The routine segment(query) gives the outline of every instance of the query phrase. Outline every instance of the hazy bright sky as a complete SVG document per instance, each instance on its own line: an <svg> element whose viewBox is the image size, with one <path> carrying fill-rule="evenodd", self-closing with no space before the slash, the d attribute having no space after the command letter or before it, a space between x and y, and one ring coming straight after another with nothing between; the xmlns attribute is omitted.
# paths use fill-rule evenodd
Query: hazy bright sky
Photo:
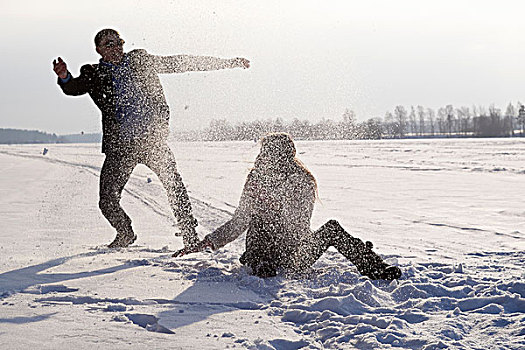
<svg viewBox="0 0 525 350"><path fill-rule="evenodd" d="M199 73L165 75L161 78L171 110L171 128L192 129L206 126L212 118L226 118L232 122L280 117L286 120L297 118L313 121L323 118L339 120L346 108L354 110L359 120L382 116L397 105L419 105L436 108L449 104L456 106L489 105L493 103L504 110L509 102L525 101L525 1L423 1L419 0L305 1L181 1L177 0L139 1L124 0L46 1L3 0L0 4L1 77L0 127L36 129L58 134L101 131L101 115L88 96L65 97L57 85L51 62L58 56L63 57L74 77L78 74L81 65L99 61L92 40L97 31L106 27L116 28L126 41L125 50L141 47L154 54L183 54L210 55L227 58L241 56L251 60L252 68Z"/></svg>

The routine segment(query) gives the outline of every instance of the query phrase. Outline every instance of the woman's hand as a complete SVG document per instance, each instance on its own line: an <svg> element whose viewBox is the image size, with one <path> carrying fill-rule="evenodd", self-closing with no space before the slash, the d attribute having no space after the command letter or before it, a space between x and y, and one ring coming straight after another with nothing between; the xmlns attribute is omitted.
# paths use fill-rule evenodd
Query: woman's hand
<svg viewBox="0 0 525 350"><path fill-rule="evenodd" d="M180 257L189 254L203 251L209 249L214 250L214 246L212 242L208 239L206 237L201 241L197 244L197 245L189 247L185 247L182 249L175 252L172 256L173 257Z"/></svg>

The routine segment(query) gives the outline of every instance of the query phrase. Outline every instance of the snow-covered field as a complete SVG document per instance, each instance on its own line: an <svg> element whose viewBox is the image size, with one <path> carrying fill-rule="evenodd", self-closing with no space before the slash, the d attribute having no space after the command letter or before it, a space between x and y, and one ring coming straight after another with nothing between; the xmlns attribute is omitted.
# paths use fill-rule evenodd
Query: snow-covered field
<svg viewBox="0 0 525 350"><path fill-rule="evenodd" d="M244 248L241 239L216 252L197 254L175 260L169 254L182 246L161 185L149 169L139 166L128 184L122 201L140 238L129 249L111 250L104 247L115 234L98 210L98 175L103 159L99 145L17 145L0 147L0 349L110 348L115 349L307 349L396 348L431 349L524 349L525 345L525 139L476 139L472 140L422 140L334 142L297 142L299 156L319 180L319 198L312 223L314 229L333 217L356 236L374 242L376 251L401 268L404 274L398 282L372 281L360 276L354 267L335 251L326 253L309 275L262 279L249 275L237 261ZM258 145L247 141L216 143L176 143L172 145L200 223L199 233L202 237L230 217L237 203L245 177L258 151ZM50 152L42 156L43 146Z"/></svg>

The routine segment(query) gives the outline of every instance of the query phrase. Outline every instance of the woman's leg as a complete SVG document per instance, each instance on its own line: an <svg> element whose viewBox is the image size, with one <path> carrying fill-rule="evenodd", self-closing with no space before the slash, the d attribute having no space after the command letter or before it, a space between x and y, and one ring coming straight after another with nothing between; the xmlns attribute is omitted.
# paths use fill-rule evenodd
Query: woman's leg
<svg viewBox="0 0 525 350"><path fill-rule="evenodd" d="M399 278L401 275L401 270L397 267L386 264L381 257L372 251L372 244L369 242L365 243L361 240L352 236L344 230L336 220L330 220L320 228L314 232L307 240L300 255L305 256L301 260L302 267L306 267L310 266L321 257L321 256L330 246L334 246L337 250L353 263L361 274L373 279L385 279L390 280Z"/></svg>

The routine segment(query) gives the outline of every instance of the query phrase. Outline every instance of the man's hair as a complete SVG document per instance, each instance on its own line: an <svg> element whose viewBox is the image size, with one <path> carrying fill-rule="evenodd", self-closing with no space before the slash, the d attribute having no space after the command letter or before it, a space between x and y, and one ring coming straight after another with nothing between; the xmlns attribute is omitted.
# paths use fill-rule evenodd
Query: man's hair
<svg viewBox="0 0 525 350"><path fill-rule="evenodd" d="M94 39L95 44L97 47L101 45L100 44L103 38L108 35L112 34L117 35L120 39L120 36L118 32L116 30L107 28L99 31L96 35Z"/></svg>

